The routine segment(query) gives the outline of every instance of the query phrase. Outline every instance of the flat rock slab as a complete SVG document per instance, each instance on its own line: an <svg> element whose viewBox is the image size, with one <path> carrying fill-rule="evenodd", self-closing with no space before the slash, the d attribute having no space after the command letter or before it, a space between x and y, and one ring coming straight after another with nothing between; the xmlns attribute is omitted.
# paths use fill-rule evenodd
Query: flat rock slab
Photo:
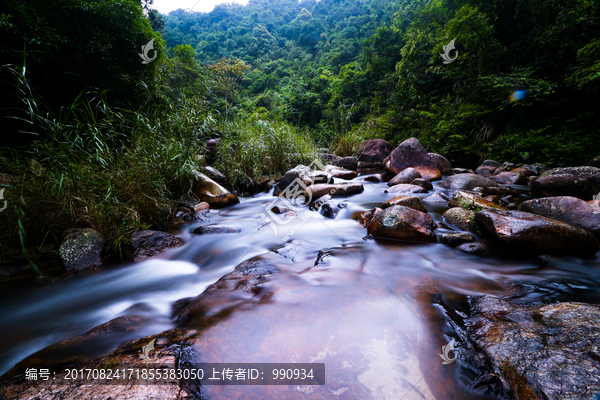
<svg viewBox="0 0 600 400"><path fill-rule="evenodd" d="M415 242L424 242L435 243L437 240L434 230L436 226L433 220L428 214L417 211L409 207L395 205L384 210L372 218L367 227L368 233L377 238L385 238Z"/></svg>
<svg viewBox="0 0 600 400"><path fill-rule="evenodd" d="M513 398L533 400L566 400L597 399L600 393L600 306L571 302L543 305L517 304L491 296L482 296L472 299L470 318L466 318L467 338L481 353L475 358L487 372L478 378L476 388L487 390L494 388L501 392L503 398Z"/></svg>
<svg viewBox="0 0 600 400"><path fill-rule="evenodd" d="M385 191L387 193L403 194L422 193L428 193L428 190L424 188L421 186L409 184L398 184Z"/></svg>
<svg viewBox="0 0 600 400"><path fill-rule="evenodd" d="M475 222L497 241L503 244L531 252L565 253L580 256L589 256L598 252L600 245L592 233L583 229L555 220L541 216L521 211L504 211L488 209L478 212L475 217Z"/></svg>
<svg viewBox="0 0 600 400"><path fill-rule="evenodd" d="M600 238L600 211L590 203L575 197L567 196L560 196L556 197L549 197L529 200L522 203L519 210L550 218L575 226L585 229L591 232L598 238Z"/></svg>
<svg viewBox="0 0 600 400"><path fill-rule="evenodd" d="M328 194L334 197L345 197L363 192L365 187L361 184L316 184L308 187L305 191L304 197L310 201L313 201L323 196Z"/></svg>
<svg viewBox="0 0 600 400"><path fill-rule="evenodd" d="M496 187L500 185L498 183L484 177L480 175L468 173L463 173L450 176L440 183L440 186L446 189L459 190L472 190L477 187L487 188L488 187Z"/></svg>

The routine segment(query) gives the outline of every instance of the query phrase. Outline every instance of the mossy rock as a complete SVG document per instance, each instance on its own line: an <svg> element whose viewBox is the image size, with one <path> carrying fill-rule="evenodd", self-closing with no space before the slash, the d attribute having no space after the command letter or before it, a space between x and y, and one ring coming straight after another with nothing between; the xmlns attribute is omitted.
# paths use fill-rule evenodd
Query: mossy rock
<svg viewBox="0 0 600 400"><path fill-rule="evenodd" d="M61 258L65 265L67 272L78 271L102 265L101 254L105 244L105 238L98 232L89 228L82 228L80 229L72 229L68 231L64 240L60 246L59 253Z"/></svg>

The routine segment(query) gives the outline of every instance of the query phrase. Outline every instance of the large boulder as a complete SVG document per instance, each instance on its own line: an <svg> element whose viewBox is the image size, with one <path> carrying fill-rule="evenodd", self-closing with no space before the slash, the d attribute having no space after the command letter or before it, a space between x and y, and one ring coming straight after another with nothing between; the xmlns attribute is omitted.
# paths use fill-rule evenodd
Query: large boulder
<svg viewBox="0 0 600 400"><path fill-rule="evenodd" d="M239 203L238 197L230 192L222 186L202 173L198 173L192 187L192 192L198 197L199 201L207 202L212 208L222 208Z"/></svg>
<svg viewBox="0 0 600 400"><path fill-rule="evenodd" d="M102 265L101 254L105 244L105 238L98 232L89 228L82 228L80 229L72 229L66 232L65 238L61 244L59 250L60 256L65 265L67 272L78 271Z"/></svg>
<svg viewBox="0 0 600 400"><path fill-rule="evenodd" d="M451 172L452 166L450 162L443 156L436 153L428 153L429 156L434 163L438 169L442 174L447 174Z"/></svg>
<svg viewBox="0 0 600 400"><path fill-rule="evenodd" d="M441 178L441 173L432 159L417 139L413 137L406 140L396 147L383 162L384 167L393 174L397 174L406 168L411 167L417 169L423 178L430 180L436 180Z"/></svg>
<svg viewBox="0 0 600 400"><path fill-rule="evenodd" d="M598 252L600 245L592 233L583 229L552 219L522 211L511 210L507 211L487 209L476 213L475 222L497 241L511 247L533 252L566 253L581 256L589 256Z"/></svg>
<svg viewBox="0 0 600 400"><path fill-rule="evenodd" d="M493 160L484 160L480 165L475 171L475 173L480 175L487 176L492 176L498 167L499 168L502 164Z"/></svg>
<svg viewBox="0 0 600 400"><path fill-rule="evenodd" d="M367 227L368 233L377 238L385 238L417 242L426 242L433 243L437 241L434 231L436 226L432 218L427 214L405 206L395 205L384 210L378 214L369 222Z"/></svg>
<svg viewBox="0 0 600 400"><path fill-rule="evenodd" d="M398 196L388 200L383 203L382 208L387 208L395 205L399 205L406 206L421 212L427 212L427 210L421 199L415 196Z"/></svg>
<svg viewBox="0 0 600 400"><path fill-rule="evenodd" d="M149 230L140 230L142 231L137 231L132 234L133 256L134 261L142 261L154 257L171 248L176 248L183 245L183 241L176 236L165 232Z"/></svg>
<svg viewBox="0 0 600 400"><path fill-rule="evenodd" d="M501 398L539 400L553 399L558 400L598 399L600 394L600 353L600 309L598 305L570 302L564 302L551 304L515 302L488 295L471 299L471 310L464 322L465 329L464 338L469 344L460 348L469 354L474 347L479 351L472 356L465 354L464 358L476 363L475 368L483 372L477 379L479 387L491 392L496 392Z"/></svg>
<svg viewBox="0 0 600 400"><path fill-rule="evenodd" d="M387 194L387 192L397 194L403 194L424 193L428 193L428 190L424 188L421 186L409 184L398 184L385 191Z"/></svg>
<svg viewBox="0 0 600 400"><path fill-rule="evenodd" d="M524 175L518 172L510 172L504 171L506 172L501 172L496 175L490 177L489 179L502 184L512 184L523 185L527 184L527 176Z"/></svg>
<svg viewBox="0 0 600 400"><path fill-rule="evenodd" d="M399 184L407 184L418 178L421 178L419 171L412 167L408 167L400 172L395 176L388 182L388 186L393 186Z"/></svg>
<svg viewBox="0 0 600 400"><path fill-rule="evenodd" d="M506 210L506 208L495 203L491 201L485 199L474 194L463 191L456 191L453 196L450 200L448 204L449 207L460 207L468 209L476 210L487 209L497 209Z"/></svg>
<svg viewBox="0 0 600 400"><path fill-rule="evenodd" d="M485 188L490 187L499 187L498 183L477 174L465 173L453 175L450 176L440 183L440 186L447 189L458 190L472 190L477 187Z"/></svg>
<svg viewBox="0 0 600 400"><path fill-rule="evenodd" d="M567 223L587 230L593 233L596 237L600 239L600 214L593 205L581 199L569 196L560 196L558 197L548 197L529 200L522 203L519 210L539 215Z"/></svg>
<svg viewBox="0 0 600 400"><path fill-rule="evenodd" d="M392 152L393 148L387 141L380 139L371 139L363 142L362 147L362 152L358 159L359 161L367 163L377 163L381 164L386 157Z"/></svg>

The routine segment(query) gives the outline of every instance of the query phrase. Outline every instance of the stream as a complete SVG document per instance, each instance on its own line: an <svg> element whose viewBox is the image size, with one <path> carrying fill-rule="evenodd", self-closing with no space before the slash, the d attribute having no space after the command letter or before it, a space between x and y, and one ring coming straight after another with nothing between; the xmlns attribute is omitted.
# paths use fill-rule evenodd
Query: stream
<svg viewBox="0 0 600 400"><path fill-rule="evenodd" d="M207 222L189 223L176 232L187 244L146 262L110 266L27 284L3 283L1 292L0 375L28 356L54 343L83 333L118 316L143 313L148 319L137 329L100 338L93 345L76 351L85 357L97 357L110 353L125 341L158 334L173 327L172 306L178 299L195 297L242 262L258 256L266 257L281 271L266 281L270 295L267 301L252 303L241 297L228 315L206 329L194 345L204 363L312 362L326 364L326 384L322 386L206 386L205 398L248 399L252 398L365 399L494 399L499 397L481 395L469 387L479 373L461 361L461 343L457 339L456 362L444 365L439 355L460 328L447 315L468 313L468 296L490 294L526 301L537 299L600 303L600 263L597 255L586 260L571 257L551 258L546 265L502 251L494 257L485 258L469 255L441 244L416 244L368 238L366 230L350 216L377 206L396 195L384 192L388 184L363 181L364 174L349 182L361 182L365 189L363 193L333 201L346 203L333 220L307 209L305 218L288 218L286 224L266 225L261 215L276 198L266 193L242 199L240 204L210 214ZM192 236L194 227L210 223L240 229L239 233ZM443 204L424 203L436 223L447 207ZM433 192L415 195L424 199L434 193L449 193L436 182ZM527 186L511 186L526 195ZM451 231L438 227L437 234Z"/></svg>

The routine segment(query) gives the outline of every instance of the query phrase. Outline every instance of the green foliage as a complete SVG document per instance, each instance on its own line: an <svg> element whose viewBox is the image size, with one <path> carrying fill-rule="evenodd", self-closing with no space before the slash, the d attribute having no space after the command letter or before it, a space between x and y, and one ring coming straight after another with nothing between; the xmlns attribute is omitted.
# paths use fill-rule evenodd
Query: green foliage
<svg viewBox="0 0 600 400"><path fill-rule="evenodd" d="M259 112L240 122L232 123L230 134L219 142L217 150L218 157L217 168L225 172L231 186L239 186L252 181L257 181L266 176L278 176L301 163L308 165L317 157L316 149L310 137L288 123L263 119L264 115Z"/></svg>
<svg viewBox="0 0 600 400"><path fill-rule="evenodd" d="M13 70L13 75L18 76L22 102L28 106L29 114L21 119L42 134L39 139L16 149L0 148L0 169L13 178L12 187L8 190L9 208L3 212L1 245L15 258L21 252L14 241L18 236L23 243L23 249L49 241L59 240L66 229L74 227L91 227L101 232L116 250L128 239L131 232L148 226L163 227L171 211L173 200L185 195L190 191L193 178L200 165L201 139L206 138L214 125L206 109L202 119L197 110L186 108L185 104L164 114L153 108L134 110L112 108L106 103L106 92L84 92L68 107L55 114L44 103L27 92L27 82L23 74ZM197 116L190 120L189 114Z"/></svg>

